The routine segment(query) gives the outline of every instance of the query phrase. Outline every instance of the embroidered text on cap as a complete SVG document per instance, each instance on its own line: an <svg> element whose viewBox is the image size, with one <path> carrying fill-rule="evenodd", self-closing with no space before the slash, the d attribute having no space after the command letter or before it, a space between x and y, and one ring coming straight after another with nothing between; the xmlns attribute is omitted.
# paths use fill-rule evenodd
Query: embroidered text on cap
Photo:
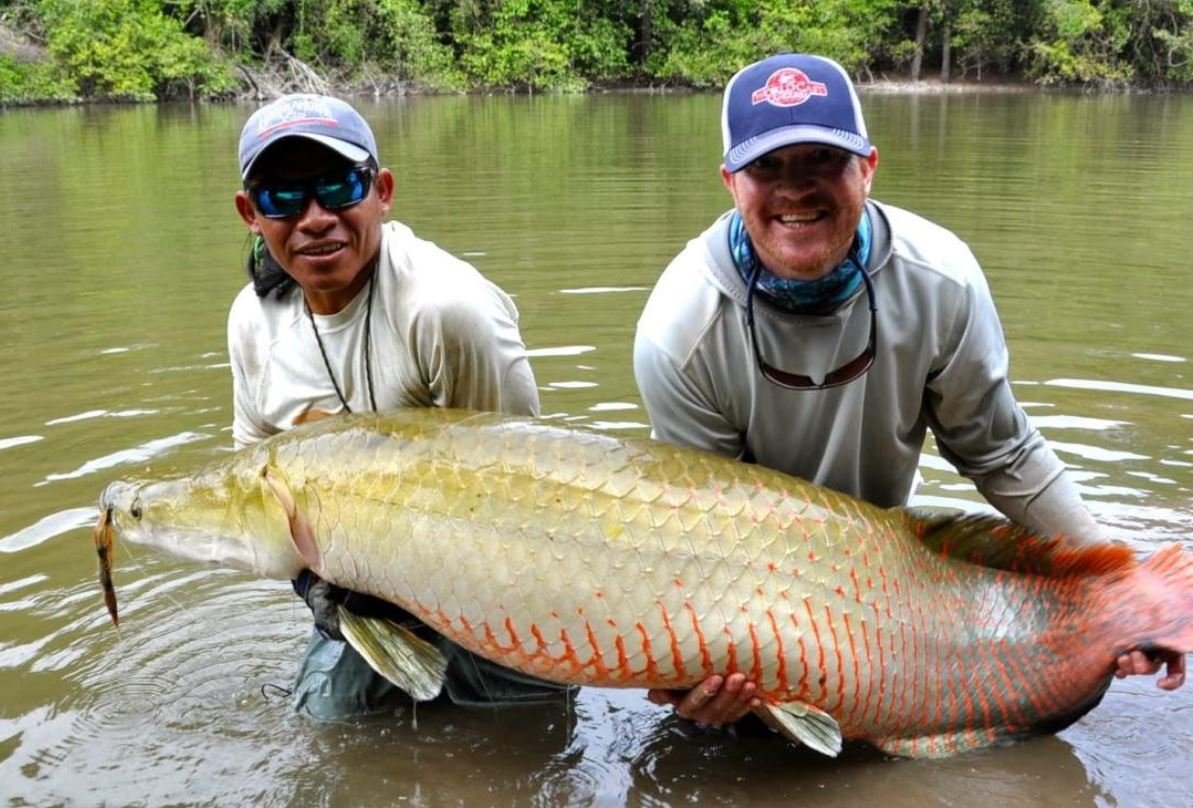
<svg viewBox="0 0 1193 808"><path fill-rule="evenodd" d="M776 106L787 107L800 105L813 96L828 96L828 86L821 82L812 81L803 71L796 68L783 68L771 74L767 79L764 85L751 95L752 104L769 103Z"/></svg>

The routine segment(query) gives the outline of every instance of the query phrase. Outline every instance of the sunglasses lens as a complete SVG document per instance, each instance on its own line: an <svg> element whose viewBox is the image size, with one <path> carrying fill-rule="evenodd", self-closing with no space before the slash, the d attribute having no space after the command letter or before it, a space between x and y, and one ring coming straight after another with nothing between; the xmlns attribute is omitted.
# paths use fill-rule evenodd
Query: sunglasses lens
<svg viewBox="0 0 1193 808"><path fill-rule="evenodd" d="M357 204L363 200L369 189L370 175L367 169L353 168L340 177L325 177L316 181L314 185L315 195L321 206L329 210L339 209Z"/></svg>
<svg viewBox="0 0 1193 808"><path fill-rule="evenodd" d="M285 218L297 215L305 208L308 196L304 188L300 186L274 186L262 185L251 189L252 198L258 210L265 216L269 218Z"/></svg>

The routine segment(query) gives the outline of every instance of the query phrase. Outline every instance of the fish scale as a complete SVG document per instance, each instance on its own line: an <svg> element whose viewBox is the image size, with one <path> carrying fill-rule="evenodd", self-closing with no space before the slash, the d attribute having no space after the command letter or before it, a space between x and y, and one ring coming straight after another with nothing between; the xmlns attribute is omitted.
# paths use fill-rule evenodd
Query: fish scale
<svg viewBox="0 0 1193 808"><path fill-rule="evenodd" d="M187 557L216 560L266 577L293 578L306 566L333 583L399 604L465 648L523 672L564 683L621 687L689 688L711 674L743 672L756 682L760 699L788 715L825 714L844 737L866 740L898 755L945 755L1064 725L1095 704L1109 681L1117 654L1144 641L1187 650L1193 633L1190 553L1175 547L1140 565L1125 548L1070 549L1060 541L1040 539L994 517L944 517L876 507L783 474L698 451L504 415L418 409L347 416L293 429L179 481L113 484L101 502L117 534Z"/></svg>

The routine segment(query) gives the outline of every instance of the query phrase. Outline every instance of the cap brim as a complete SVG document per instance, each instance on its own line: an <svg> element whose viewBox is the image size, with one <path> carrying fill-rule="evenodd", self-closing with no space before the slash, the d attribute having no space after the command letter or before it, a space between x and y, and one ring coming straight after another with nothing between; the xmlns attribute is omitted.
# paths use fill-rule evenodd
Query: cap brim
<svg viewBox="0 0 1193 808"><path fill-rule="evenodd" d="M242 172L242 179L248 179L256 162L271 148L281 141L292 138L302 138L320 143L353 163L362 163L371 156L368 150L350 142L324 135L303 133L288 133L268 143L254 155Z"/></svg>
<svg viewBox="0 0 1193 808"><path fill-rule="evenodd" d="M867 139L850 132L816 126L800 125L773 130L740 143L724 155L724 165L730 172L735 172L767 153L786 146L801 144L818 144L836 147L867 158L874 149Z"/></svg>

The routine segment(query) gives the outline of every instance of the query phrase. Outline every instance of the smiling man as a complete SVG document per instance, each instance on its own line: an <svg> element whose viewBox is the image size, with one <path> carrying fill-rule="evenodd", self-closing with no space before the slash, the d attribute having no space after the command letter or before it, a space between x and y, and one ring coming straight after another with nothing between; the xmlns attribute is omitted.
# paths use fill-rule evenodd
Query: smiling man
<svg viewBox="0 0 1193 808"><path fill-rule="evenodd" d="M912 213L868 198L880 158L868 135L857 93L841 65L819 55L783 54L749 65L733 76L725 90L722 109L723 161L719 174L735 205L686 246L663 272L639 320L634 347L634 371L656 438L759 463L886 507L905 504L912 493L922 446L930 428L941 453L1003 514L1043 534L1064 534L1077 542L1100 542L1102 535L1056 455L1029 421L1010 389L1006 341L985 279L971 251L956 235ZM710 724L732 723L753 705L753 685L741 674L711 678L690 692L651 691L653 702L676 705L680 715ZM1119 659L1119 676L1154 673L1167 661L1160 687L1177 688L1184 680L1184 658L1176 654L1161 661L1135 650Z"/></svg>
<svg viewBox="0 0 1193 808"><path fill-rule="evenodd" d="M257 110L244 124L238 151L243 187L235 196L235 208L255 238L248 271L253 281L238 294L228 317L228 341L234 392L233 439L239 448L326 414L416 406L454 407L536 415L539 407L537 388L518 326L518 313L510 298L473 268L395 221L384 222L394 200L394 174L380 163L373 131L356 110L342 100L322 95L287 95ZM370 669L337 632L335 603L367 615L414 621L409 615L386 603L338 589L306 573L294 585L315 614L317 628L300 670L294 696L295 708L315 718L333 720L408 704L410 698ZM524 703L558 697L564 689L500 667L471 655L421 625L418 630L448 657L447 695L457 703Z"/></svg>

